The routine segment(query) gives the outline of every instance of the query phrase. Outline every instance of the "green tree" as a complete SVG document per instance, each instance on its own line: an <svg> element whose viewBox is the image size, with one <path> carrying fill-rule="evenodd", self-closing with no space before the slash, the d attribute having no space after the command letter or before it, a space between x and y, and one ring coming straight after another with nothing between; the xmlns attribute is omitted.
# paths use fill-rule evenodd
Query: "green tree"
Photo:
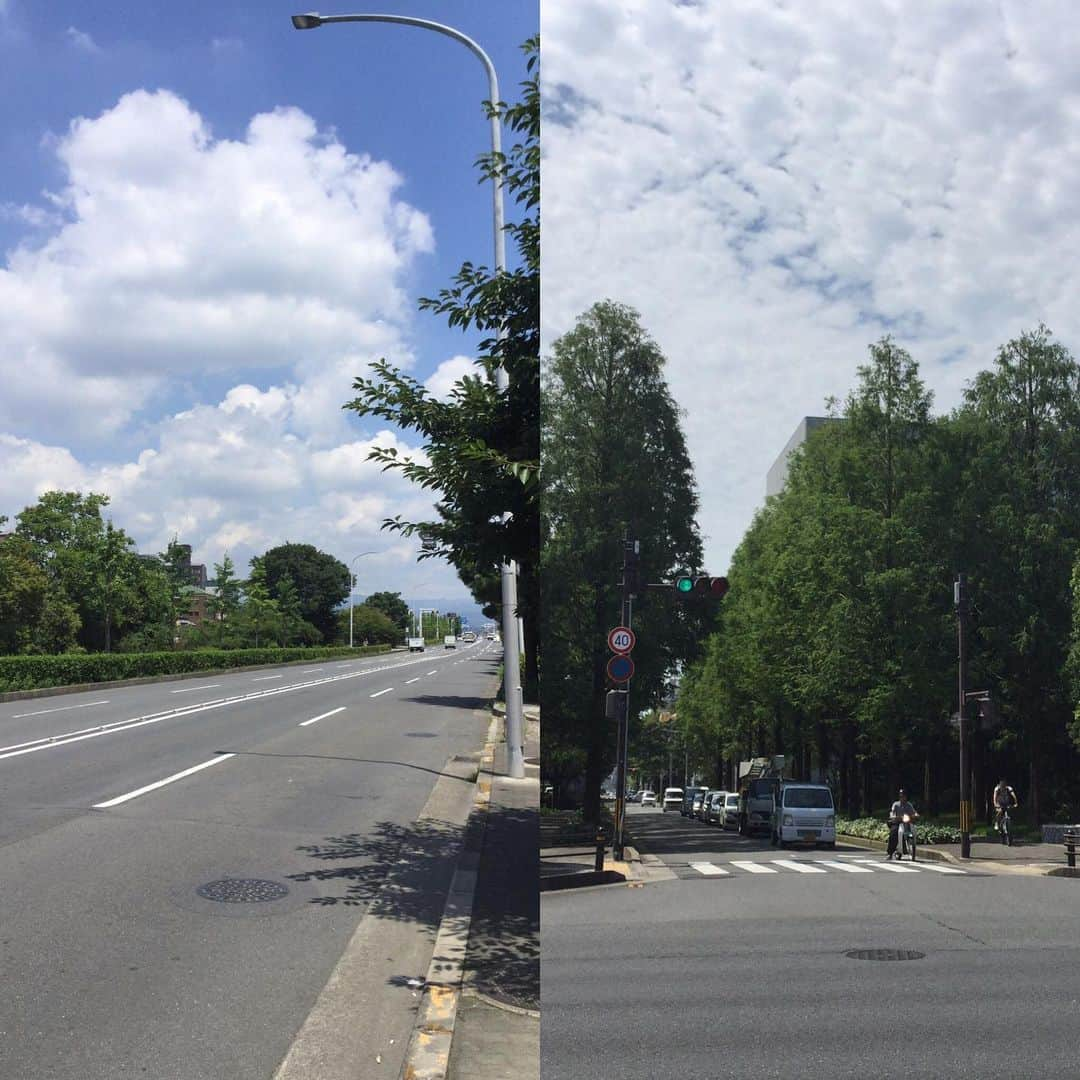
<svg viewBox="0 0 1080 1080"><path fill-rule="evenodd" d="M406 627L398 624L386 614L384 610L371 604L368 600L364 603L353 607L353 630L354 640L359 643L396 645L401 643ZM347 610L339 613L339 640L347 642L349 630L349 616Z"/></svg>
<svg viewBox="0 0 1080 1080"><path fill-rule="evenodd" d="M34 560L32 548L17 536L0 542L0 654L25 653L63 653L75 646L79 623L78 614L64 594L56 589L49 576Z"/></svg>
<svg viewBox="0 0 1080 1080"><path fill-rule="evenodd" d="M664 379L664 357L630 308L608 301L594 305L567 334L556 341L546 366L544 442L545 474L543 568L543 624L545 680L544 758L555 769L584 755L586 762L586 814L599 812L600 785L613 765L614 731L604 715L606 635L619 619L623 527L641 542L641 580L668 581L680 571L700 571L703 551L695 522L697 496L678 411ZM704 623L702 606L677 602L672 595L642 592L633 611L638 643L634 653L633 714L658 706L666 696L675 665L693 655Z"/></svg>
<svg viewBox="0 0 1080 1080"><path fill-rule="evenodd" d="M384 614L403 632L407 629L409 622L409 608L399 592L392 592L385 591L373 593L364 600L364 606L378 610Z"/></svg>
<svg viewBox="0 0 1080 1080"><path fill-rule="evenodd" d="M290 581L298 594L298 605L294 615L315 627L324 642L333 642L336 628L336 612L339 606L349 595L350 575L348 567L338 559L317 549L313 545L285 543L257 557L269 596L282 601L285 580ZM302 637L308 634L297 626L297 631Z"/></svg>
<svg viewBox="0 0 1080 1080"><path fill-rule="evenodd" d="M230 629L230 624L240 607L242 595L242 585L235 575L235 567L227 551L221 563L214 565L215 575L211 582L214 593L208 603L208 612L214 622L216 644L220 647L224 644Z"/></svg>
<svg viewBox="0 0 1080 1080"><path fill-rule="evenodd" d="M490 335L480 341L476 374L461 378L446 401L436 400L417 382L382 360L374 366L374 377L355 380L356 398L344 406L362 416L375 415L422 436L424 461L400 456L394 448L374 448L371 457L439 495L436 521L410 522L397 518L386 521L383 527L409 535L420 532L435 538L435 549L420 556L445 556L468 584L488 581L506 559L519 564L519 612L525 624L526 695L536 692L538 664L537 624L538 598L540 376L539 372L539 216L540 176L539 38L524 44L528 74L519 104L486 103L518 137L508 152L478 159L483 179L499 177L523 214L505 228L517 250L518 267L502 273L466 262L450 287L420 302L421 308L447 316L449 325ZM509 387L500 390L493 381L499 366L506 372ZM490 603L488 590L477 602Z"/></svg>

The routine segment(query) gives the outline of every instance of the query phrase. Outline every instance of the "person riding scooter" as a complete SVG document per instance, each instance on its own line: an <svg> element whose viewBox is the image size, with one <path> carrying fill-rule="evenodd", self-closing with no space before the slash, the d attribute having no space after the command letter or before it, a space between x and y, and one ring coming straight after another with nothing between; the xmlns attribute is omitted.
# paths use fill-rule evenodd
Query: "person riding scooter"
<svg viewBox="0 0 1080 1080"><path fill-rule="evenodd" d="M896 851L898 845L899 829L903 818L906 814L913 822L918 816L914 806L908 801L905 789L899 789L898 798L892 805L888 819L889 831L889 836L887 848L887 858L891 859Z"/></svg>

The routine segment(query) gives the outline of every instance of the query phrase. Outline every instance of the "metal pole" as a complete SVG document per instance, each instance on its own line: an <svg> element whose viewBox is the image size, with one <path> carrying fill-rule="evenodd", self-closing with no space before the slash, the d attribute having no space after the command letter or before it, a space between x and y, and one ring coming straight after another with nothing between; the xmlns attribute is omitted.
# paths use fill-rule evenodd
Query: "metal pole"
<svg viewBox="0 0 1080 1080"><path fill-rule="evenodd" d="M961 856L970 859L970 836L971 818L969 730L966 715L966 618L968 610L968 599L966 593L966 579L964 574L958 574L954 586L954 598L958 621L958 699L960 755L960 810Z"/></svg>
<svg viewBox="0 0 1080 1080"><path fill-rule="evenodd" d="M622 860L624 850L625 799L626 791L626 771L628 754L629 680L624 694L620 695L621 707L618 722L617 757L616 820L615 836L613 842L613 857ZM624 534L621 612L622 625L631 628L631 586L630 566L632 559L638 553L638 541L631 540L628 529Z"/></svg>
<svg viewBox="0 0 1080 1080"><path fill-rule="evenodd" d="M525 777L523 704L519 669L520 641L518 630L517 567L509 559L500 566L501 590L504 685L506 713L507 771L511 778ZM493 62L479 44L460 31L441 23L410 16L386 14L354 14L330 16L310 15L291 17L296 29L310 29L329 23L362 22L379 22L406 25L437 32L466 46L483 64L489 83L489 99L494 106L500 102L497 74ZM501 169L495 171L492 189L492 208L495 274L503 274L506 269L504 219L504 195ZM501 121L497 114L489 117L492 153L497 162L501 154ZM495 385L501 392L509 388L508 372L500 365L495 371ZM496 334L500 343L506 336L505 326L500 326Z"/></svg>

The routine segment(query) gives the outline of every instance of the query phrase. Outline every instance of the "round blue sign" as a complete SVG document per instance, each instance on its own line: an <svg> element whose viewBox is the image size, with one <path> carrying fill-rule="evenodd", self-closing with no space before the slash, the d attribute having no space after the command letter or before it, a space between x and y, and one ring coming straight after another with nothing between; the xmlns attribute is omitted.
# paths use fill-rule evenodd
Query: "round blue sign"
<svg viewBox="0 0 1080 1080"><path fill-rule="evenodd" d="M631 678L634 672L634 663L630 656L624 655L616 655L609 660L607 667L608 677L614 682L626 682Z"/></svg>

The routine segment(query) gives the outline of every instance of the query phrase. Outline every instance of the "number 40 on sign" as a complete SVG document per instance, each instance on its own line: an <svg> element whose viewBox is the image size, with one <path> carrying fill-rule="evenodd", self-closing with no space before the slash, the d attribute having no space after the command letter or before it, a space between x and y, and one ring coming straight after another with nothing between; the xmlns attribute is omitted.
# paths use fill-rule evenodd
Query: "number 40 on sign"
<svg viewBox="0 0 1080 1080"><path fill-rule="evenodd" d="M608 637L608 645L611 651L617 654L625 655L632 651L636 643L636 637L633 631L627 627L619 626L610 631Z"/></svg>

